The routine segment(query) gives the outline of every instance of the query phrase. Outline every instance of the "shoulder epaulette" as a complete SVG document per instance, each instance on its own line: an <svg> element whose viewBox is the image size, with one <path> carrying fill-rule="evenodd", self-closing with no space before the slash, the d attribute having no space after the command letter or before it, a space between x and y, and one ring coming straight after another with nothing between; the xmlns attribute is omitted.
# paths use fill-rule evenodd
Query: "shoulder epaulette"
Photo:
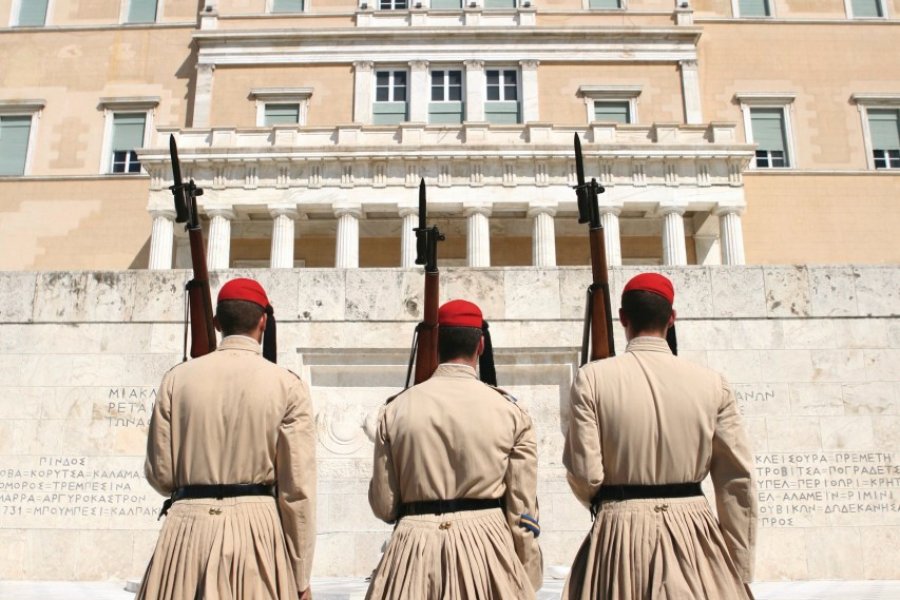
<svg viewBox="0 0 900 600"><path fill-rule="evenodd" d="M497 392L509 401L515 404L519 402L512 394L501 388L496 386L488 385L489 387Z"/></svg>

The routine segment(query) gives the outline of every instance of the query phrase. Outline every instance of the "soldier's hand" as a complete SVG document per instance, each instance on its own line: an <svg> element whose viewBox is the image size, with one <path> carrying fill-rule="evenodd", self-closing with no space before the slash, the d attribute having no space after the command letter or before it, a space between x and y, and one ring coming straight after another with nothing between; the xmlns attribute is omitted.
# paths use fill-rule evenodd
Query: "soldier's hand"
<svg viewBox="0 0 900 600"><path fill-rule="evenodd" d="M310 588L309 586L306 590L299 592L299 600L312 600L311 586Z"/></svg>

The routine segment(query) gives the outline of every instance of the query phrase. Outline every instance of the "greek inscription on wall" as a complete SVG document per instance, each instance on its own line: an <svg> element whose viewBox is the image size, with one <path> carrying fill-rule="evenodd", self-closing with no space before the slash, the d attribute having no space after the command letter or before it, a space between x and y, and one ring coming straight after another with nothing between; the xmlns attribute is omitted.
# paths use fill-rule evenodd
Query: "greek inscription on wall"
<svg viewBox="0 0 900 600"><path fill-rule="evenodd" d="M157 393L156 388L146 387L123 387L121 388L109 388L105 402L105 420L110 428L131 427L148 428Z"/></svg>
<svg viewBox="0 0 900 600"><path fill-rule="evenodd" d="M756 469L759 499L760 526L767 527L845 526L900 524L900 468L893 453L837 451L831 452L769 453L756 455Z"/></svg>

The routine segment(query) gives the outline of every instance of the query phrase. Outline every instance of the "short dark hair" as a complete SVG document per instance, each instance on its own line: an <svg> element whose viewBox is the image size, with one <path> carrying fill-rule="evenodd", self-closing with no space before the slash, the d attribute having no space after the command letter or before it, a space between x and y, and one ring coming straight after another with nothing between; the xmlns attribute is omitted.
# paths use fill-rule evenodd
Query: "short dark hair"
<svg viewBox="0 0 900 600"><path fill-rule="evenodd" d="M665 331L669 319L672 313L672 305L664 298L657 294L643 290L631 290L623 294L621 308L635 334L654 331Z"/></svg>
<svg viewBox="0 0 900 600"><path fill-rule="evenodd" d="M439 327L438 332L438 352L440 362L446 362L454 359L471 357L476 354L482 335L482 329L471 327Z"/></svg>
<svg viewBox="0 0 900 600"><path fill-rule="evenodd" d="M217 304L216 315L224 336L245 334L253 331L265 311L262 307L255 303L243 300L223 300Z"/></svg>

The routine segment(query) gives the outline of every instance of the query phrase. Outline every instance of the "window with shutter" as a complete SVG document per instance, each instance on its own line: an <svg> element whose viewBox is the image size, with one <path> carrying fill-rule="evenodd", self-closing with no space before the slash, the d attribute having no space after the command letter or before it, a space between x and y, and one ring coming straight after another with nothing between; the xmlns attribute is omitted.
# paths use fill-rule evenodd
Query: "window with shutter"
<svg viewBox="0 0 900 600"><path fill-rule="evenodd" d="M500 69L498 70L486 70L487 91L485 109L485 117L488 122L496 124L515 124L520 122L520 105L518 99L518 72L514 69Z"/></svg>
<svg viewBox="0 0 900 600"><path fill-rule="evenodd" d="M463 120L463 114L464 106L462 88L462 70L433 70L431 74L431 101L429 105L429 123L438 124L461 124Z"/></svg>
<svg viewBox="0 0 900 600"><path fill-rule="evenodd" d="M900 109L867 109L875 169L895 169L900 168Z"/></svg>
<svg viewBox="0 0 900 600"><path fill-rule="evenodd" d="M787 154L786 133L784 123L784 112L782 108L752 108L750 112L752 127L753 141L757 145L755 166L761 168L790 167L790 159Z"/></svg>
<svg viewBox="0 0 900 600"><path fill-rule="evenodd" d="M299 117L300 109L299 104L292 103L270 104L266 103L264 111L264 126L270 126L278 124L295 124L299 123Z"/></svg>
<svg viewBox="0 0 900 600"><path fill-rule="evenodd" d="M13 116L0 116L0 176L19 176L24 175L30 133L32 121L32 116L15 115Z"/></svg>
<svg viewBox="0 0 900 600"><path fill-rule="evenodd" d="M146 117L146 113L116 113L113 117L113 126L110 169L111 173L140 173L141 168L135 150L143 146Z"/></svg>
<svg viewBox="0 0 900 600"><path fill-rule="evenodd" d="M883 0L852 0L852 10L854 18L880 18L885 16L881 2Z"/></svg>
<svg viewBox="0 0 900 600"><path fill-rule="evenodd" d="M45 26L47 11L48 4L48 0L21 0L17 23L18 26Z"/></svg>
<svg viewBox="0 0 900 600"><path fill-rule="evenodd" d="M739 7L740 17L763 17L771 15L769 3L769 0L739 0Z"/></svg>
<svg viewBox="0 0 900 600"><path fill-rule="evenodd" d="M373 107L373 124L379 125L398 124L407 121L407 71L377 71L376 76L376 100Z"/></svg>
<svg viewBox="0 0 900 600"><path fill-rule="evenodd" d="M590 0L589 4L589 8L596 9L616 9L621 8L621 0Z"/></svg>
<svg viewBox="0 0 900 600"><path fill-rule="evenodd" d="M272 13L295 13L304 11L304 0L272 0Z"/></svg>
<svg viewBox="0 0 900 600"><path fill-rule="evenodd" d="M614 102L596 101L594 104L594 120L600 122L612 122L626 124L631 123L630 107L628 102Z"/></svg>
<svg viewBox="0 0 900 600"><path fill-rule="evenodd" d="M431 0L430 4L430 8L435 9L441 10L454 9L458 9L462 8L462 0Z"/></svg>
<svg viewBox="0 0 900 600"><path fill-rule="evenodd" d="M497 9L512 8L516 8L516 0L485 0L484 5L484 9Z"/></svg>

